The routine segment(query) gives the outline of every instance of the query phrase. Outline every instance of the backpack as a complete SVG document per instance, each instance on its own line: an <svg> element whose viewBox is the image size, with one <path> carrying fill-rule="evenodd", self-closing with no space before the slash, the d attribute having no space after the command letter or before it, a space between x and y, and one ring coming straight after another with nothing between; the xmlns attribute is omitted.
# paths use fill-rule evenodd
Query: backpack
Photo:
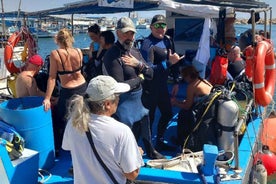
<svg viewBox="0 0 276 184"><path fill-rule="evenodd" d="M25 141L23 137L15 130L15 128L8 124L0 120L0 144L4 145L5 146L9 156L11 160L13 160L17 159L21 156L24 149Z"/></svg>

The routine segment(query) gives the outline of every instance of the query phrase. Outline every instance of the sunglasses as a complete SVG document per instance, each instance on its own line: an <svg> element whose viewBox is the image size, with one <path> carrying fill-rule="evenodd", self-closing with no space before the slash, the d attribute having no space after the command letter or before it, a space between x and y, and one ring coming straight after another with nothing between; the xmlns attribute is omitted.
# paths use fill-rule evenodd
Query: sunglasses
<svg viewBox="0 0 276 184"><path fill-rule="evenodd" d="M158 24L155 24L152 26L156 29L162 28L162 29L166 28L166 24L164 23L156 23Z"/></svg>

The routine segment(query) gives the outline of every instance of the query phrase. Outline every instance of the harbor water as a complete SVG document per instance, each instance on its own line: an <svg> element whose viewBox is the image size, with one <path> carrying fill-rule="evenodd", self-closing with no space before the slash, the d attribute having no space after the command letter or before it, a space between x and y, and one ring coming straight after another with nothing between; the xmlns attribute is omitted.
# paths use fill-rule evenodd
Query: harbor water
<svg viewBox="0 0 276 184"><path fill-rule="evenodd" d="M39 38L38 41L38 46L39 48L38 53L44 58L48 55L49 55L52 50L57 49L57 45L55 43L53 38ZM86 48L90 46L91 41L88 35L86 34L75 34L74 37L75 41L74 46L80 48ZM136 39L140 39L149 35L150 31L150 29L138 29L137 28ZM242 33L248 29L251 28L251 25L235 25L236 31L236 35L238 35ZM276 25L272 25L272 37L273 43L276 43ZM256 29L264 29L263 26L264 25L258 25L257 24Z"/></svg>
<svg viewBox="0 0 276 184"><path fill-rule="evenodd" d="M47 55L49 55L51 51L58 48L54 41L54 38L38 38L38 45L39 49L38 52L44 59ZM81 48L88 48L91 42L91 40L87 34L83 33L81 34L75 34L74 37L75 42L74 43L74 47ZM149 35L150 31L149 29L137 29L136 38L136 39L140 39ZM114 33L115 35L115 32Z"/></svg>

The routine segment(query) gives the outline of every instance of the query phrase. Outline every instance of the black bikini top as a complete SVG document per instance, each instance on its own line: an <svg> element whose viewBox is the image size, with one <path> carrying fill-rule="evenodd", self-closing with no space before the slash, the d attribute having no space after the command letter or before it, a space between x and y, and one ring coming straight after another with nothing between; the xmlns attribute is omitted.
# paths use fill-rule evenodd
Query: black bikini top
<svg viewBox="0 0 276 184"><path fill-rule="evenodd" d="M63 61L62 60L61 56L58 50L56 50L60 58L63 70L64 71L57 71L57 72L59 75L72 74L77 72L81 70L82 68L82 64L79 65L81 66L77 69L70 71L66 71L64 65ZM76 50L81 60L81 57L79 52L76 48Z"/></svg>

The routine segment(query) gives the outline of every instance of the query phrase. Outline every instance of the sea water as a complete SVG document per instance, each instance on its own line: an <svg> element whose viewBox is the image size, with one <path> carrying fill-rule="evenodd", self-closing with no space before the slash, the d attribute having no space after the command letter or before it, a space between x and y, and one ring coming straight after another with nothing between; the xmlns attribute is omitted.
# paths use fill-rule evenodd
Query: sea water
<svg viewBox="0 0 276 184"><path fill-rule="evenodd" d="M38 38L38 53L44 58L48 55L49 55L51 51L58 48L54 41L54 38ZM91 40L88 35L84 33L85 34L75 34L74 37L75 42L74 43L74 47L81 48L89 48L90 45L92 41ZM148 29L137 29L136 38L136 39L140 39L149 35L150 34L150 30ZM117 40L115 32L113 31L114 35Z"/></svg>
<svg viewBox="0 0 276 184"><path fill-rule="evenodd" d="M58 48L54 41L54 38L38 38L38 53L44 58L48 55L49 55L51 51ZM91 40L87 34L78 34L74 35L75 42L74 43L74 47L81 48L88 48L91 43ZM150 29L137 29L136 38L136 39L140 39L145 37L149 35L150 33ZM245 25L241 24L239 25L235 25L236 31L236 35L238 35L242 33L248 29L251 28L251 25ZM272 25L272 34L271 32L273 43L276 43L276 25ZM261 30L261 29L264 30L264 26L262 25L258 25L257 24L256 29ZM274 99L276 102L276 91L275 89ZM114 31L113 31L115 35L116 38L116 35Z"/></svg>

